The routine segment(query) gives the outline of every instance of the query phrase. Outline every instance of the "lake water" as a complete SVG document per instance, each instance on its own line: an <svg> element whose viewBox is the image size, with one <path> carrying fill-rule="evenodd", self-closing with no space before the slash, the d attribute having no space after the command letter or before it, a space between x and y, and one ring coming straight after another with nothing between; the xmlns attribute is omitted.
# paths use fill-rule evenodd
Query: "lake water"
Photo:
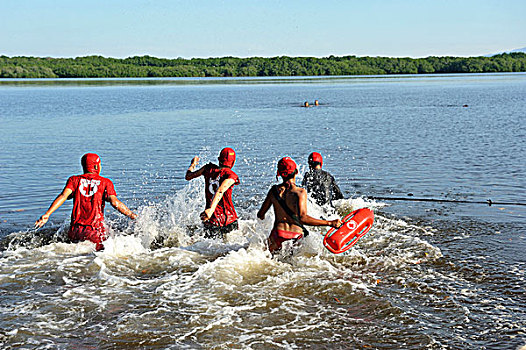
<svg viewBox="0 0 526 350"><path fill-rule="evenodd" d="M467 349L516 349L526 344L526 74L491 74L479 75L390 76L314 78L217 79L0 80L0 347L7 349L296 349ZM314 228L294 254L271 257L264 246L274 218L258 221L255 215L275 177L277 160L291 155L300 167L300 177L307 169L307 155L316 150L324 156L324 168L335 176L346 198L335 205L340 216L358 207L369 207L375 211L375 224L369 233L348 252L335 256L322 246L322 229ZM102 158L102 175L113 179L119 198L140 215L134 223L107 206L106 215L111 231L104 251L95 253L91 243L69 244L64 242L71 210L69 201L56 211L43 229L32 231L32 225L61 191L68 177L81 172L80 157L87 152L97 152ZM229 234L224 242L202 239L199 216L204 206L203 180L184 181L184 174L193 156L201 157L200 165L216 160L221 148L228 146L238 151L234 170L242 181L233 191L241 228ZM374 200L370 197L419 198L474 202L494 201L498 204ZM331 219L336 214L309 201L309 215ZM303 101L321 101L318 107L302 108Z"/></svg>

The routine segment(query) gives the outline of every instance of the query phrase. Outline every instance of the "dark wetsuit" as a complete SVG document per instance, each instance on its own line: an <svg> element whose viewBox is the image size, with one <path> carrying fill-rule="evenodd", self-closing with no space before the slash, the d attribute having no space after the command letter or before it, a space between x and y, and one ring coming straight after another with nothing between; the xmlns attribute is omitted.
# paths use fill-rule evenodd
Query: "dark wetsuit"
<svg viewBox="0 0 526 350"><path fill-rule="evenodd" d="M328 203L332 206L332 200L344 199L343 195L334 178L331 174L321 169L310 169L304 176L302 184L315 200L318 205L323 205Z"/></svg>

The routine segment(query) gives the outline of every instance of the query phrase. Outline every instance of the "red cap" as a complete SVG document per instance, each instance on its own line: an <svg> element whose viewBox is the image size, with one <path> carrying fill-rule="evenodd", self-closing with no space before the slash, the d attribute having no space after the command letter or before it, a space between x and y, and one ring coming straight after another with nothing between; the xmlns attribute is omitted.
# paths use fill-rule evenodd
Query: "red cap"
<svg viewBox="0 0 526 350"><path fill-rule="evenodd" d="M289 177L296 171L297 167L296 163L289 157L283 157L278 163L278 169L277 174L283 178L285 178Z"/></svg>
<svg viewBox="0 0 526 350"><path fill-rule="evenodd" d="M84 170L84 172L93 173L99 174L101 169L100 165L101 163L100 158L97 154L93 153L86 153L81 159L81 163ZM96 170L95 165L98 165Z"/></svg>
<svg viewBox="0 0 526 350"><path fill-rule="evenodd" d="M234 164L236 159L236 155L234 150L231 148L226 148L222 149L218 158L220 165L226 166L230 168L232 168Z"/></svg>
<svg viewBox="0 0 526 350"><path fill-rule="evenodd" d="M321 155L322 154L316 153L318 152L314 152L310 154L308 160L309 163L315 162L316 163L320 163L320 165L323 165L323 159Z"/></svg>

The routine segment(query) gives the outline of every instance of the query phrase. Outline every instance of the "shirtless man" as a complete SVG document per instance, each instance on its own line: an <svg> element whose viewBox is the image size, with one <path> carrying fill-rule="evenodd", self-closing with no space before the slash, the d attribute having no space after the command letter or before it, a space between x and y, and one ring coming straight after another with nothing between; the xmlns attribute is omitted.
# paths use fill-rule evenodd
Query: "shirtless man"
<svg viewBox="0 0 526 350"><path fill-rule="evenodd" d="M99 156L93 153L87 153L81 159L81 163L84 171L83 175L76 175L69 178L63 191L58 195L44 215L41 216L35 223L35 228L40 228L47 222L51 214L55 211L68 199L73 199L73 208L71 216L71 222L68 234L69 239L74 243L82 241L88 240L96 244L96 250L99 251L104 249L102 242L107 239L105 223L104 222L104 212L105 202L109 202L116 210L134 220L138 216L127 208L117 197L112 181L99 175L101 170L101 162Z"/></svg>
<svg viewBox="0 0 526 350"><path fill-rule="evenodd" d="M278 163L278 170L276 178L281 175L283 181L281 184L272 186L267 195L257 215L259 219L263 220L267 211L273 206L275 216L275 220L273 228L268 239L269 252L274 253L281 249L283 242L290 240L296 242L304 237L304 229L303 225L340 227L342 223L340 219L332 220L320 220L307 215L307 193L305 189L296 186L295 180L298 173L296 163L289 157L284 157Z"/></svg>
<svg viewBox="0 0 526 350"><path fill-rule="evenodd" d="M235 151L231 148L223 148L218 158L219 166L210 162L197 170L195 170L199 160L198 156L193 158L191 164L186 173L185 178L188 181L201 176L205 177L205 191L206 207L200 216L204 223L205 231L205 238L224 238L225 234L238 228L237 216L232 199L232 194L233 186L239 184L239 179L236 173L231 170L235 162L236 156Z"/></svg>

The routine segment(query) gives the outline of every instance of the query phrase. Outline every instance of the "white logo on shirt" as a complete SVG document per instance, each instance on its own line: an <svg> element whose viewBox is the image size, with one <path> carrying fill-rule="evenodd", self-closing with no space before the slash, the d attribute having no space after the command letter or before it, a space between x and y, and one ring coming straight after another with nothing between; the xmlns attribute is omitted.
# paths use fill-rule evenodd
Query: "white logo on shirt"
<svg viewBox="0 0 526 350"><path fill-rule="evenodd" d="M219 176L215 179L210 179L209 188L209 192L213 195L215 195L216 192L219 187L220 183L219 184L220 176Z"/></svg>
<svg viewBox="0 0 526 350"><path fill-rule="evenodd" d="M95 180L81 179L80 181L79 190L82 195L86 197L90 197L94 195L96 193L101 182L100 180Z"/></svg>

